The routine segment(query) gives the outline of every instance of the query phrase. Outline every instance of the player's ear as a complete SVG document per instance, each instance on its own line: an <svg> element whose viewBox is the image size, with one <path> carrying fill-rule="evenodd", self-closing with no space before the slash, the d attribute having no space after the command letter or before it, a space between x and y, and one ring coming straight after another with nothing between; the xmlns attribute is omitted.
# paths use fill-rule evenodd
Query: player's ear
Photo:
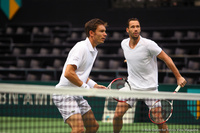
<svg viewBox="0 0 200 133"><path fill-rule="evenodd" d="M89 34L90 36L94 36L94 32L91 30L90 29Z"/></svg>
<svg viewBox="0 0 200 133"><path fill-rule="evenodd" d="M129 32L129 28L127 26L126 31L128 34Z"/></svg>

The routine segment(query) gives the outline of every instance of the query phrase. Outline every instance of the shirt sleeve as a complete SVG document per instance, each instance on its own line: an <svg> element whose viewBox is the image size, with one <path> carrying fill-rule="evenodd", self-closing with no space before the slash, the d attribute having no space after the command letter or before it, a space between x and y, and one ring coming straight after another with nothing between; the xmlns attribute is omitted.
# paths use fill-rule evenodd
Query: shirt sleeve
<svg viewBox="0 0 200 133"><path fill-rule="evenodd" d="M151 55L153 55L157 56L159 53L160 55L160 53L162 50L156 43L152 41L148 47L149 51L150 51Z"/></svg>
<svg viewBox="0 0 200 133"><path fill-rule="evenodd" d="M85 52L84 48L80 47L75 47L70 51L68 61L67 59L67 64L76 65L77 67L78 68L79 68L83 61L84 54Z"/></svg>

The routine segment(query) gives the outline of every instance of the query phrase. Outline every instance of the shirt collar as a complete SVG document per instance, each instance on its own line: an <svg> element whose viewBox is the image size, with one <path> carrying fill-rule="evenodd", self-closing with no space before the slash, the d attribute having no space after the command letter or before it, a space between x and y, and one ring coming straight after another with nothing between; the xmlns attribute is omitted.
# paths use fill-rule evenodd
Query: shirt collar
<svg viewBox="0 0 200 133"><path fill-rule="evenodd" d="M88 37L86 39L87 46L88 44L89 51L93 52L97 51L96 47L93 48L93 47Z"/></svg>

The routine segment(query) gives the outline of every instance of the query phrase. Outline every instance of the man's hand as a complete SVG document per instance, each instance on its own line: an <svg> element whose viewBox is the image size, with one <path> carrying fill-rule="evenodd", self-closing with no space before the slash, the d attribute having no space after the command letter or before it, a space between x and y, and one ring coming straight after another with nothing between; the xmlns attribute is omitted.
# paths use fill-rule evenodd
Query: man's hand
<svg viewBox="0 0 200 133"><path fill-rule="evenodd" d="M94 88L101 89L106 89L108 88L102 85L95 84L94 87Z"/></svg>
<svg viewBox="0 0 200 133"><path fill-rule="evenodd" d="M177 79L177 84L181 86L182 87L184 87L187 82L185 79L185 77L184 79L181 75L181 77Z"/></svg>

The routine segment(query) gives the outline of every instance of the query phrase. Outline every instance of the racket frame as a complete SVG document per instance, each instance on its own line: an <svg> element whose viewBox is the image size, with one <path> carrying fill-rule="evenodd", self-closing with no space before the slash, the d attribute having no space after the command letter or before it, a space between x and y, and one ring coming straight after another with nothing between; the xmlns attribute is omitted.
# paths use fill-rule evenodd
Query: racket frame
<svg viewBox="0 0 200 133"><path fill-rule="evenodd" d="M149 110L148 117L149 115L149 118L153 123L158 124L162 124L169 120L169 119L172 115L173 109L173 101L171 102L167 100L157 100L151 107ZM160 101L164 101L169 103L171 107L171 111L169 115L163 122L157 123L153 120L152 121L151 117L150 113L151 115L151 110L154 105L159 102L162 102Z"/></svg>
<svg viewBox="0 0 200 133"><path fill-rule="evenodd" d="M171 102L167 100L162 100L163 101L164 101L168 102L171 106L171 112L169 116L162 122L161 123L157 123L151 119L151 117L150 116L152 115L150 115L151 111L152 107L157 103L160 102L161 100L158 100L154 103L153 103L149 110L148 117L149 115L149 118L153 123L158 124L162 124L168 121L171 116L172 116L173 110L173 99ZM179 84L173 93L174 94L178 92L180 90L181 86Z"/></svg>
<svg viewBox="0 0 200 133"><path fill-rule="evenodd" d="M124 80L127 84L129 87L129 88L131 92L131 87L128 81L126 80L128 79L122 78L117 78L113 80L112 80L107 87L109 89L111 89L112 82L113 83L118 80ZM120 100L116 98L113 97L113 99L119 102L125 102L129 100L131 99L129 98L125 100Z"/></svg>

